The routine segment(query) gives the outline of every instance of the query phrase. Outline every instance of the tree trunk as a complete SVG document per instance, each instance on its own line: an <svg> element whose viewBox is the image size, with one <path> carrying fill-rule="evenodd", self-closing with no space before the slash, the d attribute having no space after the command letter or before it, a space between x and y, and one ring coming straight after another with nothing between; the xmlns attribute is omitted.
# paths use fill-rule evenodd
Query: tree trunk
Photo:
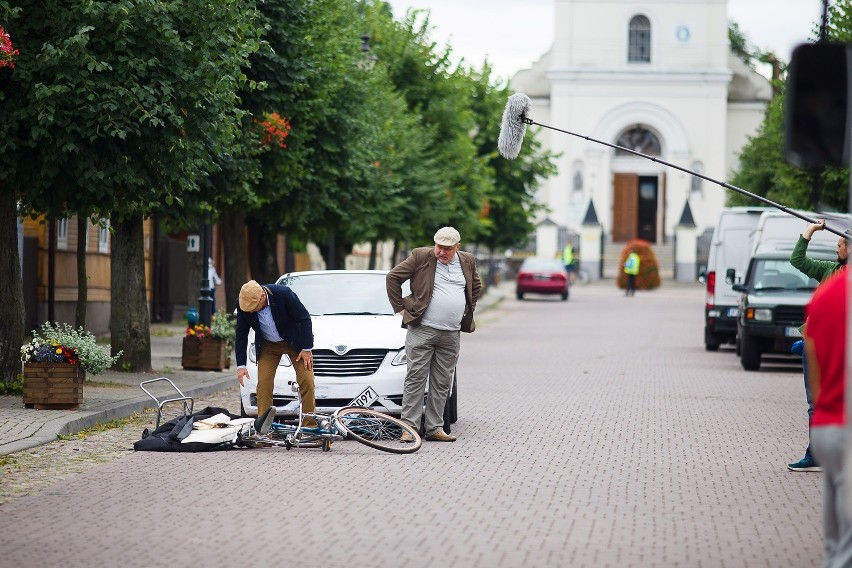
<svg viewBox="0 0 852 568"><path fill-rule="evenodd" d="M321 242L315 243L326 263L327 270L340 270L345 269L345 259L347 255L351 253L352 248L352 244L341 240L340 236L336 236L323 243Z"/></svg>
<svg viewBox="0 0 852 568"><path fill-rule="evenodd" d="M55 289L56 271L55 266L56 262L57 228L57 224L55 219L52 218L48 220L48 279L47 318L49 322L56 323L55 312Z"/></svg>
<svg viewBox="0 0 852 568"><path fill-rule="evenodd" d="M274 282L280 276L275 255L277 235L274 231L268 229L264 224L248 219L247 222L249 242L249 261L251 278L262 284Z"/></svg>
<svg viewBox="0 0 852 568"><path fill-rule="evenodd" d="M143 224L141 216L122 221L112 221L113 230L111 256L111 306L110 323L112 355L121 350L124 352L118 364L122 370L132 372L151 372L150 325L146 299Z"/></svg>
<svg viewBox="0 0 852 568"><path fill-rule="evenodd" d="M224 251L224 273L222 277L225 288L226 310L230 313L236 308L240 289L248 279L248 264L245 233L246 226L244 213L240 211L226 212L222 217L221 223Z"/></svg>
<svg viewBox="0 0 852 568"><path fill-rule="evenodd" d="M398 259L400 252L400 242L396 238L393 242L393 247L391 259L391 268L393 268L401 261Z"/></svg>
<svg viewBox="0 0 852 568"><path fill-rule="evenodd" d="M368 269L371 270L375 270L376 266L376 259L377 253L378 239L373 239L371 242L370 254L369 258Z"/></svg>
<svg viewBox="0 0 852 568"><path fill-rule="evenodd" d="M24 340L25 316L22 283L22 276L18 245L17 222L17 207L16 192L7 190L0 192L0 290L4 291L3 300L0 304L0 379L7 382L16 379L21 372L20 348Z"/></svg>
<svg viewBox="0 0 852 568"><path fill-rule="evenodd" d="M86 327L87 299L87 286L88 282L86 262L86 233L88 230L88 218L83 215L77 215L78 232L77 251L76 259L77 263L77 286L78 294L75 315L75 328Z"/></svg>

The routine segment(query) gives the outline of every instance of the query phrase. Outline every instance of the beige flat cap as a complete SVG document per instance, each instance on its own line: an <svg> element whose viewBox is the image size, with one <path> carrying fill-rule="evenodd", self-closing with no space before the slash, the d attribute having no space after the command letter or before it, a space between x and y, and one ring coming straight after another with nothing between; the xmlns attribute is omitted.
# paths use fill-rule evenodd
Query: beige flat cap
<svg viewBox="0 0 852 568"><path fill-rule="evenodd" d="M263 297L263 290L259 283L254 280L251 280L243 285L239 294L239 306L242 311L247 312L251 312L256 311Z"/></svg>
<svg viewBox="0 0 852 568"><path fill-rule="evenodd" d="M447 226L440 229L434 234L434 242L439 245L448 246L454 246L460 242L460 234L455 228Z"/></svg>

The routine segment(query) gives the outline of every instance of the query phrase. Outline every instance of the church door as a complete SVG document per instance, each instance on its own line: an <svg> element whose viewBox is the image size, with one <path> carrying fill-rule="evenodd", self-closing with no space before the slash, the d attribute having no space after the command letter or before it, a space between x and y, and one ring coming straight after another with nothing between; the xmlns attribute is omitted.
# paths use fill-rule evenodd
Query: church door
<svg viewBox="0 0 852 568"><path fill-rule="evenodd" d="M613 198L613 221L612 238L613 242L625 242L635 237L637 230L638 191L639 177L634 174L626 174L616 173L614 177Z"/></svg>
<svg viewBox="0 0 852 568"><path fill-rule="evenodd" d="M618 173L614 175L613 198L613 221L612 238L613 242L625 242L635 238L643 239L653 243L657 243L658 181L658 176L639 176L635 174Z"/></svg>

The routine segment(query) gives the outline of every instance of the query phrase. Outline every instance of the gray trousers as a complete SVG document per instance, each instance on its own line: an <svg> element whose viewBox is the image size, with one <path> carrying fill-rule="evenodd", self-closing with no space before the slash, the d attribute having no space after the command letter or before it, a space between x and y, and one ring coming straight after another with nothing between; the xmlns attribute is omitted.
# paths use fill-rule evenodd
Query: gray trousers
<svg viewBox="0 0 852 568"><path fill-rule="evenodd" d="M829 426L827 427L814 427L811 431L812 451L817 461L823 468L823 515L825 556L824 567L835 568L852 566L852 517L848 500L850 496L843 467L846 444L846 428L842 426Z"/></svg>
<svg viewBox="0 0 852 568"><path fill-rule="evenodd" d="M443 412L452 382L453 375L458 359L460 344L460 332L440 330L422 325L408 327L406 338L407 371L404 385L401 418L414 427L419 429L423 411L423 399L428 379L428 398L426 402L425 431L427 436L443 428Z"/></svg>

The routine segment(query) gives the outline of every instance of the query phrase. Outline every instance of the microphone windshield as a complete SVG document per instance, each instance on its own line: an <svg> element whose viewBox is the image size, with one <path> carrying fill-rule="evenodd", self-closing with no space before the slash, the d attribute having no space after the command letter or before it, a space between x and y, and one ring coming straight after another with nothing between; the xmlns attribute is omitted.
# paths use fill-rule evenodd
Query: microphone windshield
<svg viewBox="0 0 852 568"><path fill-rule="evenodd" d="M524 121L531 106L531 99L522 93L515 93L509 97L503 114L500 132L498 140L498 150L506 159L514 159L519 155L526 129L526 125Z"/></svg>

